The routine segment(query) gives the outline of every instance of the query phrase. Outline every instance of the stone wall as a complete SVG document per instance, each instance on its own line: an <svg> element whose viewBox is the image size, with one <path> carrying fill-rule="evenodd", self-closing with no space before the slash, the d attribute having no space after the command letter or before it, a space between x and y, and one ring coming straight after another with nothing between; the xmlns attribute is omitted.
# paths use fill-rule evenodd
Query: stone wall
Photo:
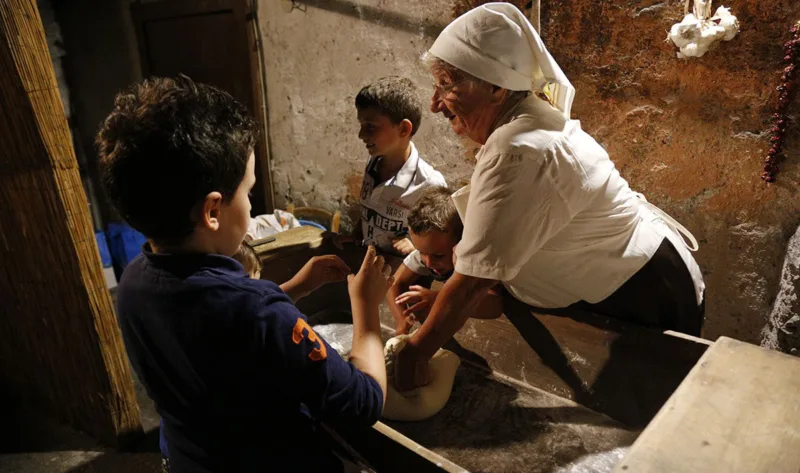
<svg viewBox="0 0 800 473"><path fill-rule="evenodd" d="M635 187L690 228L702 244L697 255L708 285L708 309L707 334L712 338L723 334L758 343L776 294L787 241L800 222L798 123L790 126L786 161L776 183L767 186L759 178L768 143L770 122L782 70L783 42L787 39L790 26L800 18L800 4L788 0L764 1L739 0L728 4L741 22L741 34L701 59L678 61L673 46L664 42L665 31L682 16L682 2L646 2L576 1L570 9L550 7L554 2L545 2L543 8L545 40L578 89L574 114L610 153L624 177Z"/></svg>
<svg viewBox="0 0 800 473"><path fill-rule="evenodd" d="M630 185L685 224L701 242L697 257L708 283L707 336L712 339L723 334L759 344L776 295L787 241L800 222L799 124L792 124L787 144L788 156L776 183L768 186L760 180L761 161L768 147L768 131L782 65L782 45L792 23L800 19L800 4L791 0L733 0L726 4L741 21L741 35L702 58L688 61L676 59L674 47L664 41L668 29L683 16L683 1L542 0L542 37L578 90L573 115L607 149ZM421 94L430 94L430 80L418 60L442 28L458 13L478 2L467 0L342 0L316 1L260 0L260 24L265 43L269 113L276 202L279 207L288 202L331 208L354 208L367 155L358 139L353 98L360 88L373 79L392 74L409 76L419 84ZM415 141L422 154L453 183L470 175L473 147L456 137L442 120L427 113Z"/></svg>

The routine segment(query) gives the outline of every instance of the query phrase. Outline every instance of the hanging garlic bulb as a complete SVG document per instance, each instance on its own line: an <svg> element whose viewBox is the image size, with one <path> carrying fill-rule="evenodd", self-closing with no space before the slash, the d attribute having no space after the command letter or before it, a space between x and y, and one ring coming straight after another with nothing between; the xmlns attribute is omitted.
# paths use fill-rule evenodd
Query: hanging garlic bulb
<svg viewBox="0 0 800 473"><path fill-rule="evenodd" d="M673 25L668 37L680 50L677 54L679 58L684 59L690 57L701 57L714 48L722 41L731 41L739 31L739 24L737 18L731 14L728 8L721 6L716 10L714 16L710 16L711 6L711 1L695 0L693 13L688 12L688 0L685 8L686 14L682 21Z"/></svg>

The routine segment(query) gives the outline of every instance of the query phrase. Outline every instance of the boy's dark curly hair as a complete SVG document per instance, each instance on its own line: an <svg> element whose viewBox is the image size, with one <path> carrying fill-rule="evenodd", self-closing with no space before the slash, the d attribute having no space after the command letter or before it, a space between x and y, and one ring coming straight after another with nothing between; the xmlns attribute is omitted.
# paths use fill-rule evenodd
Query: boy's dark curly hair
<svg viewBox="0 0 800 473"><path fill-rule="evenodd" d="M175 245L184 241L194 231L193 210L210 192L219 191L226 201L232 197L244 177L247 163L256 143L257 127L244 108L227 93L212 86L196 83L186 76L181 75L175 78L151 78L117 95L112 111L102 124L96 139L101 165L101 180L114 206L125 221L149 238L159 243Z"/></svg>
<svg viewBox="0 0 800 473"><path fill-rule="evenodd" d="M411 137L415 134L419 128L422 117L422 106L417 87L410 79L394 76L388 76L364 87L360 90L355 99L355 105L358 110L374 109L385 115L396 125L407 119L412 123Z"/></svg>

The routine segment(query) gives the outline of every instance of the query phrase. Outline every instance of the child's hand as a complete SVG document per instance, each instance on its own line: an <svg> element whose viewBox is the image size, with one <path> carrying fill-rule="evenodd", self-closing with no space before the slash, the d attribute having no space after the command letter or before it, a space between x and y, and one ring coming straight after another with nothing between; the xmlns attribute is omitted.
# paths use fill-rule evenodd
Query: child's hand
<svg viewBox="0 0 800 473"><path fill-rule="evenodd" d="M397 239L393 240L393 247L396 251L402 255L406 256L412 253L415 249L414 245L409 238L403 238L401 239Z"/></svg>
<svg viewBox="0 0 800 473"><path fill-rule="evenodd" d="M298 287L302 297L307 295L326 284L345 280L351 272L350 268L342 259L337 256L331 255L312 257L301 270L297 273L293 279Z"/></svg>
<svg viewBox="0 0 800 473"><path fill-rule="evenodd" d="M376 255L376 251L374 247L370 246L364 259L360 270L357 275L352 275L348 276L348 290L353 301L360 301L368 307L377 307L384 298L388 289L394 282L394 278L391 274L391 267L384 262L384 258Z"/></svg>
<svg viewBox="0 0 800 473"><path fill-rule="evenodd" d="M421 319L426 318L436 299L438 292L417 285L409 286L410 290L398 296L395 300L398 305L411 305L402 312L404 316L416 315Z"/></svg>

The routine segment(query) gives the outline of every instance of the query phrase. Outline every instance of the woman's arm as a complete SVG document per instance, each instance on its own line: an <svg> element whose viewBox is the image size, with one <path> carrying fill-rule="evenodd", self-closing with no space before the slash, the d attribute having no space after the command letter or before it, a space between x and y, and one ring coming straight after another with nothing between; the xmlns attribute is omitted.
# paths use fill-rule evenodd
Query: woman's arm
<svg viewBox="0 0 800 473"><path fill-rule="evenodd" d="M470 318L485 319L495 319L499 317L503 314L502 289L502 286L498 284L493 288L488 290L486 296L482 298L476 307L474 313L470 314Z"/></svg>
<svg viewBox="0 0 800 473"><path fill-rule="evenodd" d="M480 304L488 295L488 290L495 285L496 281L468 276L456 272L445 284L440 292L426 321L414 335L406 346L398 355L395 377L395 383L398 390L403 391L409 390L429 382L427 363L437 350L461 328L471 314L476 313Z"/></svg>

